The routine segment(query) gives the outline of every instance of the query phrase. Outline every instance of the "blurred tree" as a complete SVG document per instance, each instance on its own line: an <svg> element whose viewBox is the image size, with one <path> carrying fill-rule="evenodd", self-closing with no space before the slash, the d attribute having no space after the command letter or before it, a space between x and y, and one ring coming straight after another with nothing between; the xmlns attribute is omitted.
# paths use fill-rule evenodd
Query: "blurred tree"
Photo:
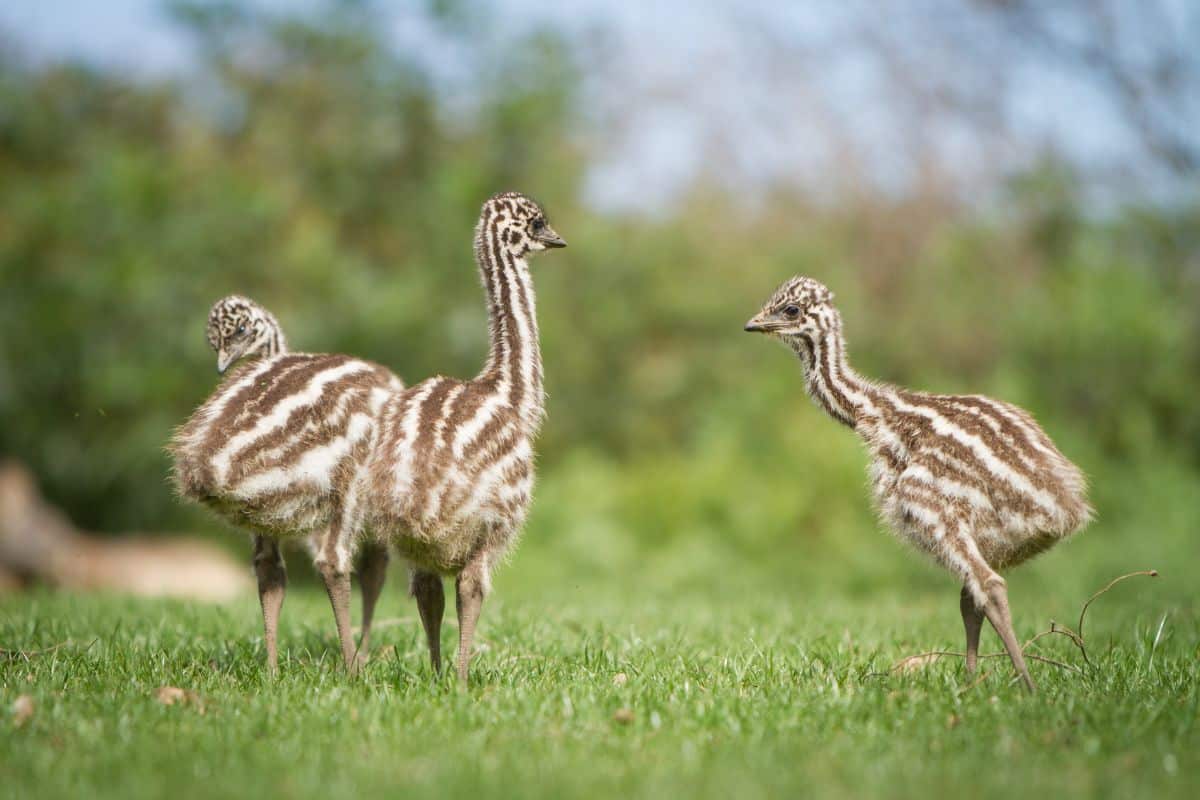
<svg viewBox="0 0 1200 800"><path fill-rule="evenodd" d="M201 335L208 305L232 290L254 295L281 313L299 347L355 351L417 376L437 369L471 371L484 347L483 314L469 244L479 204L494 191L519 185L560 209L573 194L578 157L569 144L573 78L565 51L540 31L488 56L472 79L485 101L470 120L449 118L430 75L388 46L367 4L339 3L311 17L276 16L237 4L176 3L174 15L195 37L201 57L199 83L212 108L192 104L190 87L139 83L76 66L33 70L8 62L0 70L0 261L4 287L0 328L0 450L29 460L44 478L48 492L78 519L101 528L153 526L178 517L165 487L164 437L216 380Z"/></svg>
<svg viewBox="0 0 1200 800"><path fill-rule="evenodd" d="M48 495L82 525L99 531L212 524L170 497L161 445L218 380L201 332L211 302L236 290L275 310L297 349L347 351L388 364L411 381L436 373L473 375L485 351L484 309L471 256L472 227L481 201L495 191L516 187L540 198L571 245L562 261L536 267L549 396L537 514L586 560L595 537L628 530L654 548L686 535L704 538L715 561L732 552L762 552L802 527L810 538L869 527L857 445L812 410L792 360L739 330L777 283L798 271L826 281L839 296L856 365L869 375L941 391L984 391L1031 407L1066 450L1089 467L1116 464L1137 471L1200 463L1200 214L1194 206L1115 208L1105 217L1088 211L1071 168L1052 155L1012 181L1010 194L992 210L937 192L862 192L836 203L783 184L757 209L706 177L673 210L649 219L584 213L577 201L584 169L601 146L580 96L583 70L567 40L544 29L502 39L481 28L473 3L436 3L426 22L463 57L451 79L389 45L370 4L345 2L306 17L268 14L237 3L173 5L200 52L199 72L182 83L150 83L77 66L0 63L0 450L32 465Z"/></svg>
<svg viewBox="0 0 1200 800"><path fill-rule="evenodd" d="M1195 38L1200 20L1194 5L1166 0L1142 0L1133 4L1116 0L1068 0L1050 4L1021 0L975 0L990 15L996 17L1012 36L1014 48L1037 52L1081 76L1112 98L1151 156L1173 172L1190 176L1200 171L1200 143L1193 133L1200 117L1200 61Z"/></svg>

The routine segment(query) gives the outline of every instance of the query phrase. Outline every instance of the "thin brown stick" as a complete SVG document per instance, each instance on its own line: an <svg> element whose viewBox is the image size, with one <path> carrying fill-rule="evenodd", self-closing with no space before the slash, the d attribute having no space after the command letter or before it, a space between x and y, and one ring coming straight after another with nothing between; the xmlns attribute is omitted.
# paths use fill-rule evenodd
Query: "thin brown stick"
<svg viewBox="0 0 1200 800"><path fill-rule="evenodd" d="M1118 583L1132 577L1141 576L1158 577L1158 570L1145 570L1128 573L1115 578L1088 599L1082 607L1077 631L1051 620L1049 629L1038 633L1025 642L1021 649L1027 658L1052 665L1082 675L1087 674L1079 667L1038 654L1026 652L1031 646L1043 638L1052 635L1061 635L1070 640L1079 650L1085 664L1090 668L1095 668L1088 655L1082 633L1085 616L1091 603L1111 589ZM965 658L967 654L956 651L935 650L921 653L904 658L892 665L886 673L868 673L867 677L887 676L893 674L905 665L925 658L947 656ZM998 652L977 655L979 659L1007 657L1007 652ZM967 688L972 688L980 682L978 680Z"/></svg>
<svg viewBox="0 0 1200 800"><path fill-rule="evenodd" d="M990 672L983 670L973 683L957 691L960 696L978 687L990 674Z"/></svg>
<svg viewBox="0 0 1200 800"><path fill-rule="evenodd" d="M1084 641L1078 633L1065 626L1058 626L1052 619L1051 627L1069 638L1076 646L1080 651L1085 662L1090 668L1094 666L1089 658Z"/></svg>
<svg viewBox="0 0 1200 800"><path fill-rule="evenodd" d="M1081 675L1085 673L1077 667L1052 659L1035 654L1029 653L1024 653L1025 657L1075 672Z"/></svg>
<svg viewBox="0 0 1200 800"><path fill-rule="evenodd" d="M1051 629L1044 631L1038 633L1028 640L1022 645L1022 651L1026 650L1030 646L1044 637L1051 635L1057 632L1054 627L1053 620L1051 624Z"/></svg>
<svg viewBox="0 0 1200 800"><path fill-rule="evenodd" d="M1064 626L1058 625L1055 621L1051 620L1051 625L1050 629L1040 632L1026 642L1022 648L1022 653L1033 644L1044 637L1057 634L1068 638L1080 651L1085 662L1089 667L1093 666L1088 656L1084 643L1075 632Z"/></svg>
<svg viewBox="0 0 1200 800"><path fill-rule="evenodd" d="M1141 576L1158 577L1158 570L1147 570L1137 571L1116 577L1103 588L1097 592L1083 605L1077 626L1076 631L1080 639L1083 640L1083 629L1084 619L1087 611L1092 602L1105 593L1118 583L1132 577Z"/></svg>

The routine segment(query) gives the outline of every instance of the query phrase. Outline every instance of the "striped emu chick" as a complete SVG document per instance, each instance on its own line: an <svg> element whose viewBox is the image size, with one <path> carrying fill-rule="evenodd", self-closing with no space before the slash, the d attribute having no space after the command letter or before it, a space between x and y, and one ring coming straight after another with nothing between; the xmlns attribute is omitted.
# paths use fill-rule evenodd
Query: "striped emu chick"
<svg viewBox="0 0 1200 800"><path fill-rule="evenodd" d="M488 303L490 350L484 367L473 380L434 377L389 398L381 415L379 444L370 466L372 522L412 565L411 590L417 601L434 670L440 670L440 626L445 606L441 575L455 575L459 625L458 680L466 682L474 632L493 569L521 531L530 501L534 470L533 442L543 417L543 376L533 285L527 260L536 252L566 246L537 204L523 195L504 192L485 202L475 233L474 251Z"/></svg>
<svg viewBox="0 0 1200 800"><path fill-rule="evenodd" d="M271 313L254 301L239 295L230 295L219 300L211 307L206 328L206 339L217 355L217 372L222 374L242 357L267 359L288 352L287 344L279 323Z"/></svg>
<svg viewBox="0 0 1200 800"><path fill-rule="evenodd" d="M268 665L273 672L277 669L276 626L286 587L286 575L279 540L315 537L314 562L329 593L346 668L357 667L349 620L350 566L362 530L361 486L376 430L376 418L387 396L398 390L397 379L383 367L346 356L288 353L242 366L233 372L174 434L169 449L174 459L173 479L180 496L206 505L228 521L255 534L255 566L263 609Z"/></svg>
<svg viewBox="0 0 1200 800"><path fill-rule="evenodd" d="M847 363L841 320L829 289L811 278L796 277L782 284L744 330L765 333L789 344L803 364L808 394L834 419L854 429L865 440L872 460L870 474L874 498L883 519L901 536L951 571L962 584L960 609L966 633L968 673L976 669L981 624L985 616L999 634L1017 672L1030 690L1035 689L1012 625L1005 582L999 573L1032 557L1083 527L1093 514L1085 498L1086 482L1080 470L1064 457L1028 413L1019 408L984 396L935 395L871 382L857 375Z"/></svg>
<svg viewBox="0 0 1200 800"><path fill-rule="evenodd" d="M182 497L208 506L231 523L255 533L255 564L263 610L268 663L273 673L277 668L276 626L286 587L286 575L279 540L315 536L314 561L329 593L345 662L351 670L356 664L349 619L350 561L362 528L361 486L376 430L376 420L386 398L403 387L398 378L381 366L341 355L283 353L238 367L175 433L168 447L173 459L173 482ZM225 337L217 338L218 352L225 343L227 358L242 341L227 343ZM242 325L229 327L232 337Z"/></svg>
<svg viewBox="0 0 1200 800"><path fill-rule="evenodd" d="M230 295L217 301L210 310L205 336L217 356L217 371L222 374L241 358L270 359L288 352L286 339L274 315L254 301L240 295ZM276 633L278 618L286 590L286 566L276 539L259 534L254 537L254 562L264 619L265 638L271 670L277 667ZM362 657L368 652L374 610L385 581L388 562L388 550L385 544L368 540L363 544L359 570L359 578L362 595L362 630L358 651ZM307 542L310 552L315 556L319 551L323 532L309 534ZM395 377L394 385L398 390L404 385Z"/></svg>

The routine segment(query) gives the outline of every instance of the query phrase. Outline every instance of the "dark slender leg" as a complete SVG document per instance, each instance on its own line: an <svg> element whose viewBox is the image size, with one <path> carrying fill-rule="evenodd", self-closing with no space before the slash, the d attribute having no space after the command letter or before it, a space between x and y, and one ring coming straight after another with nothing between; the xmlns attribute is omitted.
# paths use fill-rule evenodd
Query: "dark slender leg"
<svg viewBox="0 0 1200 800"><path fill-rule="evenodd" d="M489 576L487 572L486 558L481 553L469 561L457 578L456 587L459 627L458 678L461 685L466 685L468 678L468 668L472 651L472 645L476 626L488 587Z"/></svg>
<svg viewBox="0 0 1200 800"><path fill-rule="evenodd" d="M994 575L983 585L988 601L983 611L1000 637L1012 661L1014 667L1021 677L1027 689L1031 692L1036 691L1036 686L1030 675L1012 624L1007 595L1006 583L999 575Z"/></svg>
<svg viewBox="0 0 1200 800"><path fill-rule="evenodd" d="M287 581L286 567L277 541L271 537L255 536L253 562L258 583L258 588L264 623L264 633L268 667L271 674L278 673L277 633L278 619L285 596Z"/></svg>
<svg viewBox="0 0 1200 800"><path fill-rule="evenodd" d="M978 648L984 613L979 610L971 593L965 585L960 594L960 608L966 635L966 670L969 676L976 671L978 657Z"/></svg>
<svg viewBox="0 0 1200 800"><path fill-rule="evenodd" d="M371 626L376 604L385 582L389 556L386 545L372 543L364 546L360 564L359 579L362 596L362 631L358 649L360 658L364 658L369 651Z"/></svg>
<svg viewBox="0 0 1200 800"><path fill-rule="evenodd" d="M426 635L431 664L435 675L441 673L440 633L445 604L444 590L441 577L433 572L413 571L410 583L410 592L416 600L421 619Z"/></svg>

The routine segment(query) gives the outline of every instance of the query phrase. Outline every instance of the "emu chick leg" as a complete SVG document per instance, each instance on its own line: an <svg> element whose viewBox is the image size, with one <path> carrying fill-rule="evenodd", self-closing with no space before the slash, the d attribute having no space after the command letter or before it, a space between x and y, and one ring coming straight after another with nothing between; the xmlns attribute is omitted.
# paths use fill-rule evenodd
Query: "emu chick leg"
<svg viewBox="0 0 1200 800"><path fill-rule="evenodd" d="M253 559L264 623L264 634L269 671L274 675L278 670L277 637L278 619L285 595L287 582L286 568L278 542L274 539L260 535L255 537Z"/></svg>
<svg viewBox="0 0 1200 800"><path fill-rule="evenodd" d="M346 668L351 674L357 671L356 651L352 636L350 620L350 609L351 580L349 571L340 571L326 561L318 564L318 569L323 579L335 617L335 622Z"/></svg>
<svg viewBox="0 0 1200 800"><path fill-rule="evenodd" d="M1036 686L1027 668L1020 645L1014 631L1008 602L1006 582L997 575L989 579L985 585L988 602L984 609L984 613L1002 640L1016 670L1030 692L1036 691Z"/></svg>
<svg viewBox="0 0 1200 800"><path fill-rule="evenodd" d="M420 616L426 635L431 664L435 674L441 674L440 633L445 604L444 590L441 577L435 573L419 571L414 571L411 578L410 592L416 600Z"/></svg>
<svg viewBox="0 0 1200 800"><path fill-rule="evenodd" d="M960 608L966 636L966 670L969 676L976 671L978 657L978 648L984 614L978 608L968 588L964 585L960 597Z"/></svg>
<svg viewBox="0 0 1200 800"><path fill-rule="evenodd" d="M471 558L458 576L456 582L458 619L459 623L458 680L462 685L466 685L468 678L468 668L472 652L472 646L476 626L488 586L488 577L485 557L481 554Z"/></svg>
<svg viewBox="0 0 1200 800"><path fill-rule="evenodd" d="M386 545L378 544L369 544L364 546L359 573L359 579L362 596L362 630L359 645L359 655L364 657L369 652L371 628L375 607L385 582L389 556Z"/></svg>

